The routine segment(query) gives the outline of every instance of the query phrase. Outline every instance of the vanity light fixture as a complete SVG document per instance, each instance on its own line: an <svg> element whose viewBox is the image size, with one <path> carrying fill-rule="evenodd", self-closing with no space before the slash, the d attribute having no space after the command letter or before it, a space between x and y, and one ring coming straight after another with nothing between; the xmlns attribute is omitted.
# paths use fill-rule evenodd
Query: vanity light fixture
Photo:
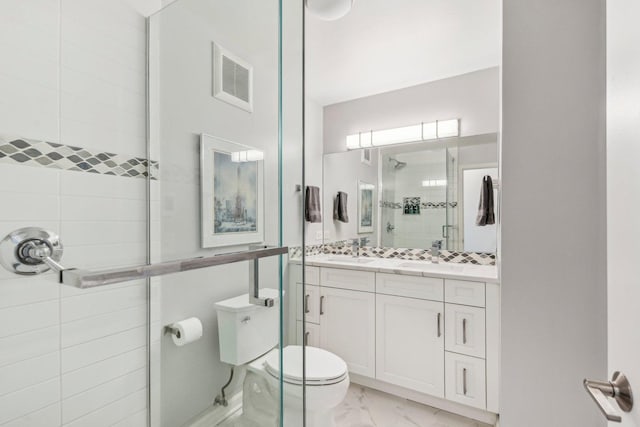
<svg viewBox="0 0 640 427"><path fill-rule="evenodd" d="M264 153L259 150L247 150L245 151L231 152L231 158L232 162L241 163L239 162L244 162L259 161L264 159Z"/></svg>
<svg viewBox="0 0 640 427"><path fill-rule="evenodd" d="M419 141L434 140L442 138L454 137L460 135L460 119L452 119L402 127L376 131L367 131L356 134L348 135L346 139L346 146L348 150L406 143Z"/></svg>
<svg viewBox="0 0 640 427"><path fill-rule="evenodd" d="M422 181L422 186L425 187L435 187L446 186L447 184L447 180L445 179L439 179L435 180L426 180Z"/></svg>

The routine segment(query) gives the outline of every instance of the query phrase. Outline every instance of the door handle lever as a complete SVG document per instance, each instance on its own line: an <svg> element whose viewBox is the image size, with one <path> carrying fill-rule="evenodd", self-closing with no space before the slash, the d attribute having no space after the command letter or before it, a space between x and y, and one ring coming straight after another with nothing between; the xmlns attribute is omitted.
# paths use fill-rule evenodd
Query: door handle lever
<svg viewBox="0 0 640 427"><path fill-rule="evenodd" d="M612 380L608 382L585 379L583 383L586 390L596 403L607 420L615 422L622 422L622 418L619 412L609 400L609 397L613 398L624 412L630 412L633 407L633 397L630 385L625 375L616 371L613 375Z"/></svg>

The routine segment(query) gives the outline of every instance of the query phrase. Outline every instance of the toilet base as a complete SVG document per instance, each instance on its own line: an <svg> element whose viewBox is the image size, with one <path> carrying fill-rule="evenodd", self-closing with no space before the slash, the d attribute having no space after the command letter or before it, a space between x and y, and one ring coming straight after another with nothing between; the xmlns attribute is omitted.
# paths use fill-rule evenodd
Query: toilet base
<svg viewBox="0 0 640 427"><path fill-rule="evenodd" d="M280 423L279 412L279 403L278 380L265 377L254 372L248 371L243 384L243 392L242 425L266 427L279 427ZM299 427L303 425L303 417L305 416L302 405L302 396L285 394L285 401L283 421L283 427ZM317 411L312 410L308 407L306 413L306 427L336 427L333 410Z"/></svg>

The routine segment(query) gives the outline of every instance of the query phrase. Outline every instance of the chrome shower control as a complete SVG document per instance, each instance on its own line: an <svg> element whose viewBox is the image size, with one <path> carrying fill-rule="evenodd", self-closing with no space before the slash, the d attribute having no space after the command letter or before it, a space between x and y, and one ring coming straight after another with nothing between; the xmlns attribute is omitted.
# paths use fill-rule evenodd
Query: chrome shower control
<svg viewBox="0 0 640 427"><path fill-rule="evenodd" d="M0 264L11 272L22 275L34 275L49 271L51 263L55 264L61 259L63 251L63 247L58 235L50 231L35 227L26 227L14 231L5 237L0 243Z"/></svg>

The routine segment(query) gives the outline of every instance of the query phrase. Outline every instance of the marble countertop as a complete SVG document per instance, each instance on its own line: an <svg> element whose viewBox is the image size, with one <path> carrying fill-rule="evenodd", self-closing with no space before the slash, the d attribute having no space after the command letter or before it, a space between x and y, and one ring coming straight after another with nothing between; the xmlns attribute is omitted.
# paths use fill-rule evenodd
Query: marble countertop
<svg viewBox="0 0 640 427"><path fill-rule="evenodd" d="M499 283L497 266L453 263L439 263L435 264L428 261L419 261L390 258L379 258L363 257L355 258L349 255L339 255L324 254L305 257L306 265L313 266L339 268L386 273L442 278ZM290 262L302 262L299 258Z"/></svg>

